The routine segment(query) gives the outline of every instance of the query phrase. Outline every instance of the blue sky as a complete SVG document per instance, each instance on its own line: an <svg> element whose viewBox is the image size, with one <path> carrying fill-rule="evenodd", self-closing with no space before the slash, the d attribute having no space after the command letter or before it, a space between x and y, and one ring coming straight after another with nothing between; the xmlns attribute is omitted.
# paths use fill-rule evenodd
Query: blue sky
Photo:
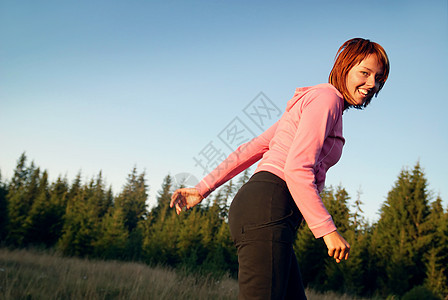
<svg viewBox="0 0 448 300"><path fill-rule="evenodd" d="M155 204L155 197L165 176L189 173L200 179L204 171L195 161L211 143L221 154L229 152L219 135L236 118L256 135L261 132L243 112L261 92L273 105L283 111L295 88L326 82L337 50L344 41L353 37L368 38L383 45L391 61L390 77L383 90L365 111L349 111L344 114L344 134L346 142L342 159L327 173L327 185L343 185L354 200L360 189L366 216L371 220L378 219L378 211L403 167L411 168L419 161L427 177L430 190L448 203L447 167L448 131L448 98L444 92L448 82L448 9L446 0L410 1L165 1L4 1L0 1L0 168L3 179L11 177L19 156L23 152L40 167L48 170L51 180L61 175L72 181L81 170L84 180L89 180L101 171L107 183L118 193L133 167L146 172L150 191L150 205Z"/></svg>

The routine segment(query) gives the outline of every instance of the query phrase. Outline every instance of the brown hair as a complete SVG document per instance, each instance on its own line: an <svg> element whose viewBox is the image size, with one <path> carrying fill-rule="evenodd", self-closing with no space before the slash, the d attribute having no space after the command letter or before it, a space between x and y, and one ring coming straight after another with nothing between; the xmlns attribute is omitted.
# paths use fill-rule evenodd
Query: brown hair
<svg viewBox="0 0 448 300"><path fill-rule="evenodd" d="M360 38L354 38L345 42L339 49L336 55L335 62L329 76L329 82L341 92L345 100L351 107L352 100L346 86L346 80L348 72L356 65L358 64L368 56L372 54L376 56L380 64L382 64L383 70L383 74L379 80L380 82L379 89L375 96L377 95L384 85L388 77L390 66L388 57L382 46L369 40ZM369 104L371 99L369 99L364 103L363 107L365 107ZM361 108L359 106L354 107Z"/></svg>

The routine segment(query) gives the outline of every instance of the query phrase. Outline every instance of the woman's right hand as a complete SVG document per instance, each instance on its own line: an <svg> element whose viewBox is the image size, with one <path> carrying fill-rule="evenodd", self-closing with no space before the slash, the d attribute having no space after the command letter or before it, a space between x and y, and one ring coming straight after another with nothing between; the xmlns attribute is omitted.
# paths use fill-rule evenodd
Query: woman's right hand
<svg viewBox="0 0 448 300"><path fill-rule="evenodd" d="M340 235L338 231L334 231L324 236L323 239L328 249L328 254L329 256L334 258L338 264L342 259L348 260L350 249L350 246L348 242Z"/></svg>
<svg viewBox="0 0 448 300"><path fill-rule="evenodd" d="M171 207L175 206L176 210L176 213L179 215L183 208L186 207L187 210L193 207L199 203L204 199L199 193L197 189L195 188L182 188L177 190L173 193L173 194L171 198L170 207Z"/></svg>

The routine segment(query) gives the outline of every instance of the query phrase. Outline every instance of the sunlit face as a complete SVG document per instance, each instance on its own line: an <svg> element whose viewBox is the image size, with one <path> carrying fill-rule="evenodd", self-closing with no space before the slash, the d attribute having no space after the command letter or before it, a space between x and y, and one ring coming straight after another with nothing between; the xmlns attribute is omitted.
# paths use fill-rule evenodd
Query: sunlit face
<svg viewBox="0 0 448 300"><path fill-rule="evenodd" d="M346 85L348 92L352 99L346 99L353 105L363 105L367 100L372 98L379 90L380 84L380 80L383 74L383 67L375 55L369 55L363 60L358 64L356 65L348 72L346 80Z"/></svg>

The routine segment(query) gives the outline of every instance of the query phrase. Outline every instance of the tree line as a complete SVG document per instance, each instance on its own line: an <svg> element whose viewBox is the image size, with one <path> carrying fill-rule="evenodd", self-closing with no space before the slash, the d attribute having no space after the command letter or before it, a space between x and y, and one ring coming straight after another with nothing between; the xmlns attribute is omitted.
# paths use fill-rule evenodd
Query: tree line
<svg viewBox="0 0 448 300"><path fill-rule="evenodd" d="M13 248L31 247L56 250L68 256L139 261L154 265L159 264L195 272L205 272L218 275L226 273L236 276L238 267L236 252L227 225L228 204L240 186L250 178L247 170L236 182L230 181L206 199L198 206L178 216L169 208L170 196L176 187L171 176L166 175L156 197L157 203L153 208L148 208L148 188L144 173L138 173L134 167L121 191L117 195L105 184L101 172L94 178L83 184L80 173L71 183L65 178L59 177L53 182L49 182L48 173L28 161L26 155L21 154L11 179L5 180L0 176L0 238L2 246ZM319 291L333 291L362 296L403 296L414 288L422 289L439 298L448 297L448 210L443 208L441 197L433 197L419 162L411 169L404 168L399 174L380 210L380 219L371 225L363 215L361 197L359 193L351 205L351 197L342 186L326 188L321 195L340 232L352 246L349 260L338 264L328 257L325 245L321 239L316 240L304 221L300 226L294 246L302 273L305 285Z"/></svg>

